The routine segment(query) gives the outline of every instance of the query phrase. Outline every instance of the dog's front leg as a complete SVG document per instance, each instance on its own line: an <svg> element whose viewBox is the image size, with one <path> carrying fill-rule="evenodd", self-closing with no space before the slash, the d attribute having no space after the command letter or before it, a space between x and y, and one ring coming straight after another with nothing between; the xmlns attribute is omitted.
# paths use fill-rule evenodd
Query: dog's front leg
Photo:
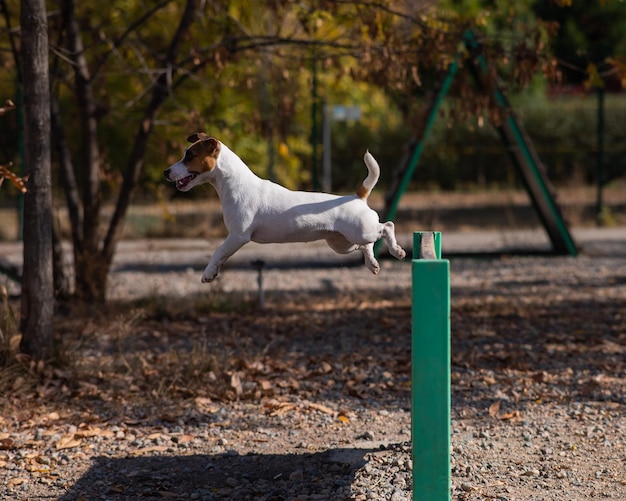
<svg viewBox="0 0 626 501"><path fill-rule="evenodd" d="M246 243L251 239L240 236L235 236L230 233L224 241L212 256L207 266L204 271L201 279L202 283L212 282L216 278L221 267L230 257Z"/></svg>

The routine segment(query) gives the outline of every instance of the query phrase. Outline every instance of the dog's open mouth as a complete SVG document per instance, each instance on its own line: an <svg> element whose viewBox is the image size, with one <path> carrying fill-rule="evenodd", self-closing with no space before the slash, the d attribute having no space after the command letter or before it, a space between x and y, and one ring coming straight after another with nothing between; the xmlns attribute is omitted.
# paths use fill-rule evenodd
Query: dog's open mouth
<svg viewBox="0 0 626 501"><path fill-rule="evenodd" d="M181 190L187 186L197 175L198 174L192 173L187 176L176 181L176 188L180 190Z"/></svg>

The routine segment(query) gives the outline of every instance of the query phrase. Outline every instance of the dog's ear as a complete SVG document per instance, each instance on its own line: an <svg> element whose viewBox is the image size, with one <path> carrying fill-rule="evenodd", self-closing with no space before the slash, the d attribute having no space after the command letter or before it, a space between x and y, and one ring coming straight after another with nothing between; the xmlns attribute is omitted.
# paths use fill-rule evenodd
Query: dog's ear
<svg viewBox="0 0 626 501"><path fill-rule="evenodd" d="M210 137L203 141L203 145L207 153L215 158L217 158L220 152L220 145L219 141L212 137Z"/></svg>
<svg viewBox="0 0 626 501"><path fill-rule="evenodd" d="M202 132L191 134L187 139L188 142L194 143L201 140L203 141L209 139L209 137L206 133Z"/></svg>

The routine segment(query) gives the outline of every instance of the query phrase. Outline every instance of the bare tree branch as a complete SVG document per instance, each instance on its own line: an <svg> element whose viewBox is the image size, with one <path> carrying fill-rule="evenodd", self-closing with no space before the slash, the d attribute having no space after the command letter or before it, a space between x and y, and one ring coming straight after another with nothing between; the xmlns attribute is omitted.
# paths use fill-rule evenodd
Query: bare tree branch
<svg viewBox="0 0 626 501"><path fill-rule="evenodd" d="M148 10L139 18L128 26L126 30L117 38L113 41L111 49L105 53L92 70L91 79L92 81L99 73L115 50L121 46L129 35L135 31L140 26L153 16L152 15L169 4L173 0L163 0Z"/></svg>
<svg viewBox="0 0 626 501"><path fill-rule="evenodd" d="M121 236L123 222L137 184L143 163L149 137L152 129L155 116L159 108L171 93L170 72L175 66L183 41L188 34L195 17L195 12L197 8L197 0L187 0L187 2L178 27L172 39L165 58L165 69L153 87L152 99L145 109L143 118L136 136L125 173L119 197L103 244L102 255L108 265L111 261L117 242Z"/></svg>
<svg viewBox="0 0 626 501"><path fill-rule="evenodd" d="M14 59L18 82L22 82L21 70L21 66L19 63L19 50L16 43L15 38L14 32L11 26L11 19L6 0L0 0L0 5L7 29L9 36L9 40L12 52Z"/></svg>

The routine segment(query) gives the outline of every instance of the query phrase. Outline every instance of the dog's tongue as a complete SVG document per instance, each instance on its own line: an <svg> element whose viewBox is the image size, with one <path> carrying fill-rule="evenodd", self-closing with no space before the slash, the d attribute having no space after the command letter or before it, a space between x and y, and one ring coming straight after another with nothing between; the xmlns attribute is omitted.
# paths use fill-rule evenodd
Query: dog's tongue
<svg viewBox="0 0 626 501"><path fill-rule="evenodd" d="M176 187L179 189L183 188L192 180L196 177L196 174L191 174L189 175L176 181Z"/></svg>

